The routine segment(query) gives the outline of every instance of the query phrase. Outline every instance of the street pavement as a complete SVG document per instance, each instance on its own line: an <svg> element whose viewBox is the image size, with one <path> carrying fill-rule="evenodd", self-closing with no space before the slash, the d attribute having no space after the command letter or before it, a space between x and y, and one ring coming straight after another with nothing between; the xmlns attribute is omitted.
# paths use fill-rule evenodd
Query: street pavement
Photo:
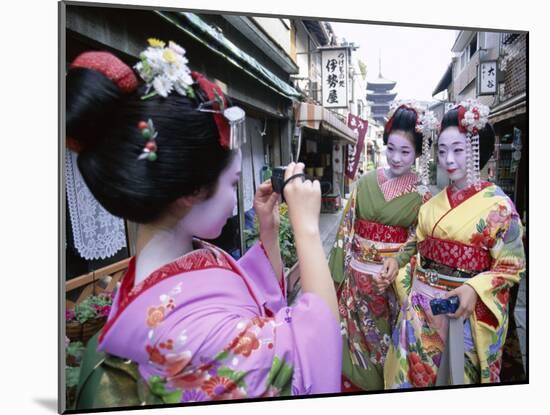
<svg viewBox="0 0 550 415"><path fill-rule="evenodd" d="M325 255L328 257L334 243L341 217L342 213L342 208L338 212L334 213L322 213L320 216L320 223L319 223L321 238Z"/></svg>

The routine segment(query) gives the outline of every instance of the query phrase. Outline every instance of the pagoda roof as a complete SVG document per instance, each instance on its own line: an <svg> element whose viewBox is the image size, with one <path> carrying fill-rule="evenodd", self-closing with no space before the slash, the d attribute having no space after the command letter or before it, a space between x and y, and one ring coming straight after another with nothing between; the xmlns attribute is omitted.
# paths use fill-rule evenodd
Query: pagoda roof
<svg viewBox="0 0 550 415"><path fill-rule="evenodd" d="M367 100L374 102L380 102L393 101L397 95L397 93L389 92L385 92L387 93L368 93L367 96Z"/></svg>
<svg viewBox="0 0 550 415"><path fill-rule="evenodd" d="M390 90L394 88L396 84L396 82L383 78L380 73L380 75L376 79L367 81L367 90Z"/></svg>
<svg viewBox="0 0 550 415"><path fill-rule="evenodd" d="M382 102L379 103L368 101L368 103L373 109L380 108L389 108L392 101Z"/></svg>

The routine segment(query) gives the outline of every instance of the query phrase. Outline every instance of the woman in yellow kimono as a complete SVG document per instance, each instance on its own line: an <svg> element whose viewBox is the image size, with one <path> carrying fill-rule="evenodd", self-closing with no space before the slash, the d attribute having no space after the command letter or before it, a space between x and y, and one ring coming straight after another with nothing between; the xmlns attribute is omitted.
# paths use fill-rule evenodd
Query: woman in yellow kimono
<svg viewBox="0 0 550 415"><path fill-rule="evenodd" d="M494 146L494 132L487 122L488 108L473 101L466 101L444 115L438 142L438 157L440 167L446 170L452 183L420 208L416 233L418 255L411 258L412 288L407 300L403 305L393 334L384 369L385 385L387 389L470 383L493 383L499 381L503 345L507 334L509 288L518 283L525 270L525 260L522 242L522 227L513 203L497 185L479 180L479 167L484 165L489 158ZM429 302L436 298L449 298L454 296L459 298L459 307L454 313L434 315Z"/></svg>
<svg viewBox="0 0 550 415"><path fill-rule="evenodd" d="M431 132L437 125L437 121L431 112L403 104L394 110L385 126L384 137L387 148L388 169L380 168L361 177L351 195L343 214L341 223L329 261L332 276L338 288L339 308L343 333L343 391L370 390L383 390L383 365L390 341L391 333L399 308L394 290L384 278L386 270L383 262L385 258L396 253L414 232L418 211L428 187L418 184L418 176L410 170L422 150L422 161L427 160ZM427 173L427 165L421 170Z"/></svg>

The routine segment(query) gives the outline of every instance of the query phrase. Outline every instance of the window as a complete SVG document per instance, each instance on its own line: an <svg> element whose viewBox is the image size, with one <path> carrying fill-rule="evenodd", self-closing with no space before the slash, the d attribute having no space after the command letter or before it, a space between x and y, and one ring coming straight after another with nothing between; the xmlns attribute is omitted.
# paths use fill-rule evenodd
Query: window
<svg viewBox="0 0 550 415"><path fill-rule="evenodd" d="M469 46L469 58L470 58L474 55L477 50L477 36L478 35L474 36Z"/></svg>
<svg viewBox="0 0 550 415"><path fill-rule="evenodd" d="M460 59L460 70L464 69L465 65L467 61L467 47L462 53Z"/></svg>

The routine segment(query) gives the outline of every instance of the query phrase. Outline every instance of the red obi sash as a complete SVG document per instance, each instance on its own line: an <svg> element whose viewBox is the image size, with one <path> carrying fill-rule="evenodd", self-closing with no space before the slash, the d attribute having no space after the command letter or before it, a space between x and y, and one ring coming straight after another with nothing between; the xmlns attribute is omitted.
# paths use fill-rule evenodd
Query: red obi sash
<svg viewBox="0 0 550 415"><path fill-rule="evenodd" d="M460 243L455 241L432 238L428 238L418 243L418 251L424 257L444 265L461 270L472 272L481 272L490 268L492 260L488 251L480 248Z"/></svg>
<svg viewBox="0 0 550 415"><path fill-rule="evenodd" d="M405 228L397 226L386 225L362 219L356 219L355 224L355 232L363 238L377 242L394 243L403 243L407 241L408 235L408 230Z"/></svg>

